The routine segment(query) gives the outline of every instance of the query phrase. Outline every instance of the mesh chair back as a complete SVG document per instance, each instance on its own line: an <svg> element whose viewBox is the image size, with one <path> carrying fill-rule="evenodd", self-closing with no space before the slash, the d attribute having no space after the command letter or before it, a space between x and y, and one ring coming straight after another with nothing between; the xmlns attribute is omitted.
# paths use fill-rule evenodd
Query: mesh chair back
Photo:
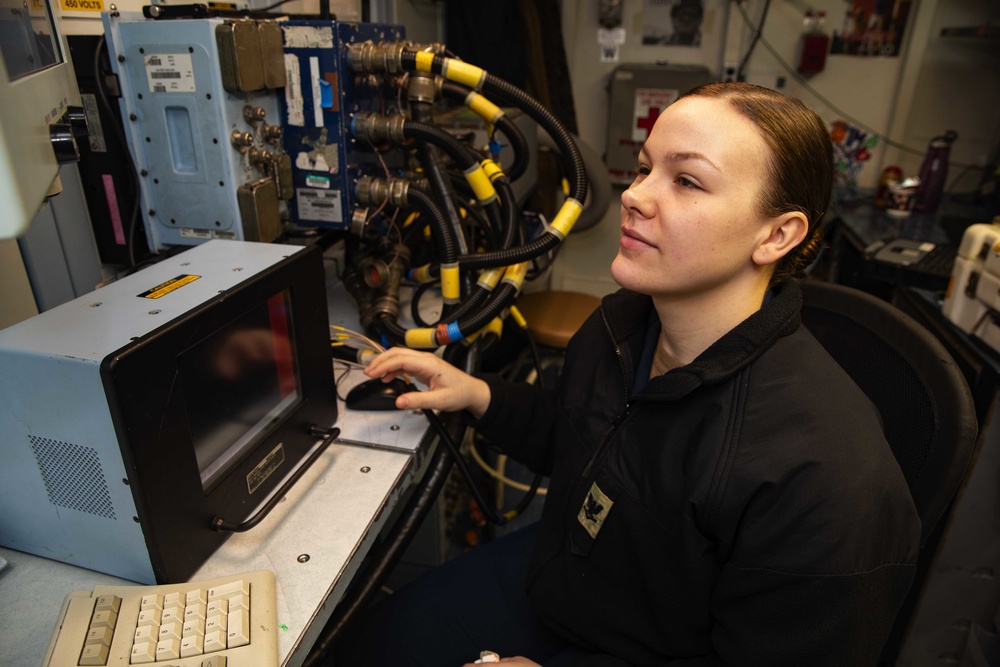
<svg viewBox="0 0 1000 667"><path fill-rule="evenodd" d="M920 324L893 306L869 294L839 285L808 281L801 283L804 302L802 313L803 323L866 394L880 412L886 437L905 477L922 522L922 544L926 540L945 512L961 482L971 457L977 431L977 424L972 397L964 378L953 360L938 340Z"/></svg>

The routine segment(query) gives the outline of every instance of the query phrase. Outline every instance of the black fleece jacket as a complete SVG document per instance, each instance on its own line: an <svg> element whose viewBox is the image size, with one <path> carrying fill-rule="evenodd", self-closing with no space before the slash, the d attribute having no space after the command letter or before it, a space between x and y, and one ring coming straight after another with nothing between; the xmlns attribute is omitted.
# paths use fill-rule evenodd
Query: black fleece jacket
<svg viewBox="0 0 1000 667"><path fill-rule="evenodd" d="M710 347L692 363L652 379L639 394L630 395L652 308L650 298L623 290L608 297L571 341L560 388L553 393L484 376L492 390L491 405L476 427L510 455L551 478L528 580L528 593L537 614L553 630L593 653L586 666L657 665L873 666L914 575L920 525L902 475L883 436L876 409L800 323L801 291L787 283L757 312Z"/></svg>

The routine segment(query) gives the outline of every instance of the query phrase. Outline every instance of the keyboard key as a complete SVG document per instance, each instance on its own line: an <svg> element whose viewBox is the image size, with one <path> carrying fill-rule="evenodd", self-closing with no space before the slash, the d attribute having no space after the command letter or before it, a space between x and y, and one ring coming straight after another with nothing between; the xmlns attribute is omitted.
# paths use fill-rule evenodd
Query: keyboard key
<svg viewBox="0 0 1000 667"><path fill-rule="evenodd" d="M182 624L184 620L183 618L184 610L183 608L175 607L164 608L161 617L160 624L175 623Z"/></svg>
<svg viewBox="0 0 1000 667"><path fill-rule="evenodd" d="M243 580L238 580L210 588L208 592L208 602L222 598L227 598L233 595L241 593L248 595L250 594L249 583Z"/></svg>
<svg viewBox="0 0 1000 667"><path fill-rule="evenodd" d="M151 625L159 626L161 617L161 611L158 609L148 609L139 612L137 623L138 626Z"/></svg>
<svg viewBox="0 0 1000 667"><path fill-rule="evenodd" d="M228 613L229 605L228 599L216 599L216 600L209 602L206 608L206 616L208 617L216 615L220 615L224 616Z"/></svg>
<svg viewBox="0 0 1000 667"><path fill-rule="evenodd" d="M155 662L155 657L157 644L153 641L146 641L133 644L130 660L130 664L145 664Z"/></svg>
<svg viewBox="0 0 1000 667"><path fill-rule="evenodd" d="M101 627L95 628L93 627L88 630L85 641L85 644L102 644L109 647L114 633L113 629L105 627Z"/></svg>
<svg viewBox="0 0 1000 667"><path fill-rule="evenodd" d="M158 634L158 641L162 641L166 639L175 639L179 641L182 637L182 625L179 621L172 623L165 623L160 626Z"/></svg>
<svg viewBox="0 0 1000 667"><path fill-rule="evenodd" d="M185 607L185 595L179 592L173 592L165 595L163 599L163 609L174 608L178 607L183 608Z"/></svg>
<svg viewBox="0 0 1000 667"><path fill-rule="evenodd" d="M207 595L205 589L195 589L188 591L186 597L186 606L190 606L194 604L199 604L203 605L207 603Z"/></svg>
<svg viewBox="0 0 1000 667"><path fill-rule="evenodd" d="M235 609L249 610L250 606L250 600L248 595L238 594L228 599L229 612L231 612Z"/></svg>
<svg viewBox="0 0 1000 667"><path fill-rule="evenodd" d="M242 646L246 645L250 643L250 629L249 612L242 609L231 612L228 619L228 628L227 643L230 648Z"/></svg>
<svg viewBox="0 0 1000 667"><path fill-rule="evenodd" d="M185 620L182 629L182 637L193 636L203 636L205 632L205 624L204 619L196 619Z"/></svg>
<svg viewBox="0 0 1000 667"><path fill-rule="evenodd" d="M221 632L224 638L228 631L228 623L225 617L216 616L214 617L209 617L206 622L205 631L206 636L211 633L216 632Z"/></svg>
<svg viewBox="0 0 1000 667"><path fill-rule="evenodd" d="M140 604L140 610L142 611L154 609L162 611L163 605L161 596L154 594L150 594L142 596Z"/></svg>
<svg viewBox="0 0 1000 667"><path fill-rule="evenodd" d="M196 602L188 605L184 611L184 618L185 622L196 619L202 621L202 624L206 617L207 605L203 602Z"/></svg>
<svg viewBox="0 0 1000 667"><path fill-rule="evenodd" d="M203 635L198 634L186 636L181 640L181 657L185 658L196 655L201 655L204 651L203 647L204 643Z"/></svg>
<svg viewBox="0 0 1000 667"><path fill-rule="evenodd" d="M220 651L226 648L226 630L221 628L206 633L205 635L204 650L206 653Z"/></svg>
<svg viewBox="0 0 1000 667"><path fill-rule="evenodd" d="M117 596L108 594L109 595L102 595L97 597L95 605L95 611L111 611L118 615L122 598Z"/></svg>
<svg viewBox="0 0 1000 667"><path fill-rule="evenodd" d="M81 654L79 665L90 666L102 666L107 664L109 652L109 645L99 644L86 644Z"/></svg>
<svg viewBox="0 0 1000 667"><path fill-rule="evenodd" d="M107 628L114 629L117 621L117 615L115 612L108 610L102 610L94 613L91 620L90 627L93 628Z"/></svg>
<svg viewBox="0 0 1000 667"><path fill-rule="evenodd" d="M201 667L227 667L227 660L226 656L222 655L218 655L207 658L202 662Z"/></svg>
<svg viewBox="0 0 1000 667"><path fill-rule="evenodd" d="M156 647L155 656L157 662L176 659L180 658L180 640L174 639L165 639L158 642Z"/></svg>
<svg viewBox="0 0 1000 667"><path fill-rule="evenodd" d="M152 625L139 625L134 633L133 642L135 644L152 641L155 643L158 633L158 626Z"/></svg>

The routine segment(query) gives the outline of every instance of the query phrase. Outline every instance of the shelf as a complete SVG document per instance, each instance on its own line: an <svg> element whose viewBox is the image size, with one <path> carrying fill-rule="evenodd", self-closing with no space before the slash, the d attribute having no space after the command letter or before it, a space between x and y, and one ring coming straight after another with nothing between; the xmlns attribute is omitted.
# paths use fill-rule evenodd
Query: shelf
<svg viewBox="0 0 1000 667"><path fill-rule="evenodd" d="M1000 26L992 25L978 25L980 26L958 27L946 27L941 29L940 37L968 38L986 40L1000 40Z"/></svg>

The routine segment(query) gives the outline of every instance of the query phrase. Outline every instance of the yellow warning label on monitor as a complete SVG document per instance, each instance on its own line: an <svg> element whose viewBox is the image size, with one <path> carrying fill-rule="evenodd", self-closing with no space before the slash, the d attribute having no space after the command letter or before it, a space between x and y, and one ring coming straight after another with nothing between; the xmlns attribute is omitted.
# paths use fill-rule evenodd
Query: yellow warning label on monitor
<svg viewBox="0 0 1000 667"><path fill-rule="evenodd" d="M151 299L158 299L200 278L202 276L192 275L181 275L160 284L145 292L136 296Z"/></svg>
<svg viewBox="0 0 1000 667"><path fill-rule="evenodd" d="M75 11L89 11L100 12L105 10L104 0L62 0L61 5L64 10Z"/></svg>

